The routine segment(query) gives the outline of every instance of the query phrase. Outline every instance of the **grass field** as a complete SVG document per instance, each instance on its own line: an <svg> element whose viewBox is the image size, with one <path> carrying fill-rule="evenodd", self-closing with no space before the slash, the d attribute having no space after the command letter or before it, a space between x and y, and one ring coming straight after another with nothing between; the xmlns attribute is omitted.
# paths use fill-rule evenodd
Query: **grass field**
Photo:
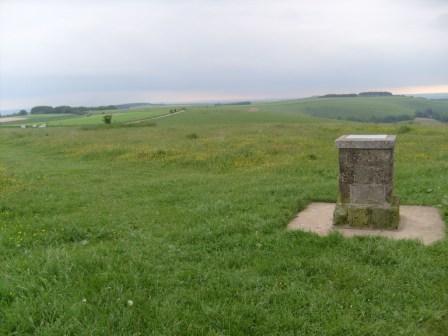
<svg viewBox="0 0 448 336"><path fill-rule="evenodd" d="M286 101L256 103L242 107L237 105L224 105L212 107L216 110L227 109L227 111L252 110L271 112L299 114L323 118L367 122L380 122L392 118L404 118L410 120L414 118L416 111L423 111L430 109L441 116L448 117L448 100L432 100L415 97L394 96L392 97L367 97L345 98L310 98ZM49 126L92 126L104 124L103 118L104 114L113 114L112 124L120 124L148 120L155 117L168 114L172 108L182 109L175 106L166 106L164 107L148 107L123 110L96 111L85 115L55 114L45 114L29 115L27 121L18 121L0 124L0 127L15 127L25 124L29 125L45 123ZM202 108L197 105L197 109Z"/></svg>
<svg viewBox="0 0 448 336"><path fill-rule="evenodd" d="M104 112L107 114L112 114L112 123L122 123L139 120L147 119L169 113L169 108L145 108L141 109L110 111ZM87 115L69 119L53 121L49 121L49 126L73 126L96 125L103 124L103 118L104 114L100 113L95 114Z"/></svg>
<svg viewBox="0 0 448 336"><path fill-rule="evenodd" d="M345 239L336 234L323 238L307 233L285 231L286 224L311 201L335 201L337 190L337 154L333 140L345 133L399 133L396 154L396 193L404 204L437 206L448 220L448 129L446 125L411 125L355 123L316 118L298 110L295 102L257 105L190 109L185 113L156 121L157 125L137 127L73 127L37 129L0 129L0 335L420 335L445 335L448 328L448 244L445 240L428 247L413 241L394 241L378 238Z"/></svg>
<svg viewBox="0 0 448 336"><path fill-rule="evenodd" d="M416 111L423 111L430 108L435 112L439 113L443 116L448 116L448 101L438 101L421 98L394 96L392 97L368 97L346 98L327 98L323 99L317 98L304 99L291 101L287 103L283 102L273 103L269 105L275 105L275 109L286 110L294 108L303 112L309 115L324 118L358 121L375 121L384 119L388 117L394 117L407 116L412 120Z"/></svg>
<svg viewBox="0 0 448 336"><path fill-rule="evenodd" d="M127 110L111 110L92 113L84 115L64 114L36 114L28 115L26 121L23 120L6 123L2 126L11 127L16 127L24 124L29 125L37 124L37 125L45 123L49 126L85 126L100 125L104 123L103 118L104 114L112 114L112 123L117 124L148 119L169 113L170 108L164 107L152 107L150 108L142 108Z"/></svg>

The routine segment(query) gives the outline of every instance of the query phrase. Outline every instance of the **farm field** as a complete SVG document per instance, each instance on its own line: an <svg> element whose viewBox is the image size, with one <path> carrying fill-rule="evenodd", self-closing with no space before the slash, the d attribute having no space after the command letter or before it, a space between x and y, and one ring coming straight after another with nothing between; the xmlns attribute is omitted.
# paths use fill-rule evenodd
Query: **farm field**
<svg viewBox="0 0 448 336"><path fill-rule="evenodd" d="M27 116L25 120L12 121L4 124L4 126L11 127L16 127L24 124L29 125L46 123L49 126L77 126L100 125L104 123L103 118L104 114L111 114L113 123L119 124L134 121L143 120L169 113L170 108L143 108L127 110L110 110L92 113L86 115L64 114L32 114Z"/></svg>
<svg viewBox="0 0 448 336"><path fill-rule="evenodd" d="M341 121L336 119L354 111L367 117L382 109L389 113L414 113L418 104L370 99L372 109L338 99L332 113L329 107L334 103L319 100L279 102L250 105L188 108L187 112L136 127L94 127L101 115L49 121L50 129L0 128L0 335L403 335L445 335L448 327L448 242L444 240L428 247L414 241L393 241L380 238L342 238L338 233L322 238L309 233L285 231L288 222L312 201L335 202L337 193L337 152L333 140L345 133L364 133L397 134L395 191L403 204L437 206L448 221L448 124L378 124ZM167 113L162 109L114 114L113 121L122 122ZM320 113L315 112L316 104L321 104Z"/></svg>
<svg viewBox="0 0 448 336"><path fill-rule="evenodd" d="M291 109L297 109L309 115L324 118L347 120L367 122L375 122L388 121L393 121L393 118L406 117L410 120L414 118L416 111L424 111L429 109L443 116L448 116L448 100L430 100L421 98L398 96L390 97L367 97L345 98L312 98L288 101L275 102L265 105L269 109L277 109L283 111L287 111Z"/></svg>
<svg viewBox="0 0 448 336"><path fill-rule="evenodd" d="M63 120L51 121L49 122L49 126L75 126L92 125L96 125L103 124L103 118L104 114L107 114L112 114L112 123L124 123L126 122L140 120L158 116L169 113L169 108L143 108L145 109L125 110L116 110L104 111L104 113L97 113L89 115L83 116L77 116L76 118L72 118Z"/></svg>
<svg viewBox="0 0 448 336"><path fill-rule="evenodd" d="M211 107L216 110L225 109L231 111L241 109L254 112L272 112L299 114L322 118L366 122L383 122L404 121L408 122L413 120L417 111L423 112L429 109L441 117L448 118L448 100L431 100L423 98L396 96L391 97L368 97L346 98L309 98L285 101L257 102L250 105L226 105L216 106L212 105L195 106L196 109L206 109ZM91 126L104 124L103 119L104 114L112 114L112 124L119 124L137 122L168 114L173 109L183 109L172 105L163 107L152 107L136 108L128 110L112 110L90 113L85 115L63 114L36 114L27 116L26 120L13 121L5 123L0 123L0 127L15 127L25 124L29 125L45 123L49 126Z"/></svg>

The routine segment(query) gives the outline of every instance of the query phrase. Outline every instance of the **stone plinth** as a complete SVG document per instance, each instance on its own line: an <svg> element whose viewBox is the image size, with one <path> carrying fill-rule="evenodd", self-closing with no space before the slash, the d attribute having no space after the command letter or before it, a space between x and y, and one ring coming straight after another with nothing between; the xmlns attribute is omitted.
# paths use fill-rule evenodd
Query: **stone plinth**
<svg viewBox="0 0 448 336"><path fill-rule="evenodd" d="M397 229L399 222L399 201L393 194L393 176L395 136L391 135L343 135L335 141L339 151L339 195L334 214L334 225L346 226L356 228Z"/></svg>

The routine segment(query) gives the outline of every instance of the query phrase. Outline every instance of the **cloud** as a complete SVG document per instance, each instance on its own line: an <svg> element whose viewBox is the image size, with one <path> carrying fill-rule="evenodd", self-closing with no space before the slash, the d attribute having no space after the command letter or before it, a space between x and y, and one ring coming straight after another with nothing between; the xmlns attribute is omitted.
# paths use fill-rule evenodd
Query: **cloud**
<svg viewBox="0 0 448 336"><path fill-rule="evenodd" d="M25 1L2 0L0 7L0 105L15 104L25 101L52 103L64 99L76 100L81 104L109 103L105 100L119 91L123 100L132 101L146 92L148 99L163 94L170 100L190 95L196 98L201 94L206 97L252 96L256 97L301 96L316 93L361 90L372 88L446 84L448 71L445 65L448 48L445 29L441 29L446 22L446 1L367 0L317 1L212 1L208 0L186 1L85 1Z"/></svg>
<svg viewBox="0 0 448 336"><path fill-rule="evenodd" d="M443 14L442 14L439 16L437 18L435 22L435 27L439 28L443 30L448 30L448 12Z"/></svg>

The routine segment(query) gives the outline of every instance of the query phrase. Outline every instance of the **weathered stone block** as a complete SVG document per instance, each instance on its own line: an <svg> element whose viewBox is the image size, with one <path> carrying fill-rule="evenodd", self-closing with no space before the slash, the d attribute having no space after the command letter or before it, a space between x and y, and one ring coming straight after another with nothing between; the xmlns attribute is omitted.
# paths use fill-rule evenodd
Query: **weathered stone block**
<svg viewBox="0 0 448 336"><path fill-rule="evenodd" d="M398 207L392 207L385 207L384 208L378 207L372 207L371 212L370 227L375 228L397 229L399 222L399 212Z"/></svg>
<svg viewBox="0 0 448 336"><path fill-rule="evenodd" d="M398 201L393 195L393 169L395 136L385 135L345 135L336 140L336 144L339 149L339 196L333 220L335 225L345 225L353 227L396 228L399 220Z"/></svg>
<svg viewBox="0 0 448 336"><path fill-rule="evenodd" d="M333 216L333 221L335 225L346 225L348 222L348 209L340 204L341 203L337 203L335 209Z"/></svg>
<svg viewBox="0 0 448 336"><path fill-rule="evenodd" d="M370 209L367 207L350 206L349 208L348 206L348 223L345 223L353 227L368 227L370 226L371 218Z"/></svg>

